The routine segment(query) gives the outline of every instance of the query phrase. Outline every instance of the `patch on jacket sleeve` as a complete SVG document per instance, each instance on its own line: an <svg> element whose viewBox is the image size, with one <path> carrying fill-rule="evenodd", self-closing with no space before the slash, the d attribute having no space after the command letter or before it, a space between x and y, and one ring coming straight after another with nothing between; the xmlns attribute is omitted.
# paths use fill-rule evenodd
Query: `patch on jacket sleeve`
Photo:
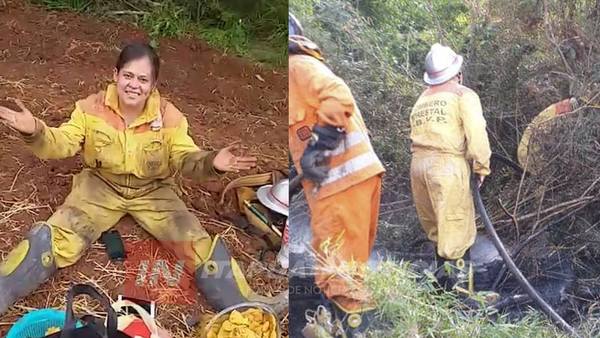
<svg viewBox="0 0 600 338"><path fill-rule="evenodd" d="M301 141L305 141L311 138L312 134L312 133L311 129L307 126L302 126L304 127L299 128L296 133L298 137Z"/></svg>

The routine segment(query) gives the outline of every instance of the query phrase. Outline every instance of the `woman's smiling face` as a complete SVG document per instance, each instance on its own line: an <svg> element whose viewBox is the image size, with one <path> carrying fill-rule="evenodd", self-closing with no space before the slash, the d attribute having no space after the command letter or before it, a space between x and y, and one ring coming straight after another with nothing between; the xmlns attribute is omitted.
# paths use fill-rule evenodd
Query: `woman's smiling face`
<svg viewBox="0 0 600 338"><path fill-rule="evenodd" d="M117 88L120 103L130 107L139 107L145 105L146 101L150 95L155 86L155 82L152 62L148 57L143 57L127 62L118 72L115 68L114 78Z"/></svg>

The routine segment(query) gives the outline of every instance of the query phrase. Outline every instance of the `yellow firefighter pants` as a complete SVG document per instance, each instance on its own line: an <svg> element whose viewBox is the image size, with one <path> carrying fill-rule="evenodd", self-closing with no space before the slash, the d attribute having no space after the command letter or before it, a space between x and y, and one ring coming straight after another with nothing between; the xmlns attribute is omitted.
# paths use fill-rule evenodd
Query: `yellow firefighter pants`
<svg viewBox="0 0 600 338"><path fill-rule="evenodd" d="M430 240L437 243L437 252L441 257L452 260L461 258L474 242L476 234L476 230L474 214L474 207L470 185L470 168L464 157L448 154L414 153L411 163L411 186L414 200L421 225Z"/></svg>
<svg viewBox="0 0 600 338"><path fill-rule="evenodd" d="M72 190L64 202L48 221L52 229L52 243L56 264L60 268L74 264L84 253L87 248L100 237L102 233L110 229L126 214L130 214L140 225L180 259L185 259L187 271L192 271L208 258L211 245L211 238L195 216L189 212L186 206L171 186L166 185L137 198L127 199L123 197L89 169L85 169L74 177Z"/></svg>
<svg viewBox="0 0 600 338"><path fill-rule="evenodd" d="M343 274L336 271L340 265L356 262L359 268L365 267L371 253L375 240L378 222L381 191L381 176L375 176L340 193L319 200L308 198L311 215L311 224L313 235L312 245L321 258L317 259L315 280L317 285L327 297L347 312L359 312L372 308L370 296L363 284L363 276L361 270L356 270L352 280L348 280ZM326 261L321 259L327 257Z"/></svg>

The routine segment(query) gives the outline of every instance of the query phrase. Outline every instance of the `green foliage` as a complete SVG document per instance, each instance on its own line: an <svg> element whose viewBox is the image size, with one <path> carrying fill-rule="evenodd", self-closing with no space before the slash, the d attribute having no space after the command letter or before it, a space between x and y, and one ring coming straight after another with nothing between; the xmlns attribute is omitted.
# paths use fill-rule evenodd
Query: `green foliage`
<svg viewBox="0 0 600 338"><path fill-rule="evenodd" d="M44 5L51 9L56 10L71 10L79 12L85 11L93 2L93 0L36 0L32 2Z"/></svg>
<svg viewBox="0 0 600 338"><path fill-rule="evenodd" d="M434 42L441 42L449 45L458 50L462 48L465 30L468 26L469 11L464 2L459 0L437 1L403 0L396 1L376 0L358 2L361 14L372 19L373 25L379 27L385 41L387 54L398 62L404 65L407 69L411 67L419 73L422 68L423 55L428 51L430 45Z"/></svg>
<svg viewBox="0 0 600 338"><path fill-rule="evenodd" d="M410 144L408 118L412 105L423 88L422 80L423 62L426 53L433 42L442 41L458 49L462 48L468 30L469 10L461 0L433 1L431 6L419 0L331 0L295 0L290 2L290 8L303 24L307 35L323 48L328 63L336 73L341 74L352 90L370 129L376 151L393 175L407 177L410 158L409 150ZM438 31L441 25L445 29Z"/></svg>
<svg viewBox="0 0 600 338"><path fill-rule="evenodd" d="M223 47L241 55L250 55L261 61L284 63L287 57L287 1L283 0L270 1L266 0L255 1L225 0L194 1L184 0L177 0L178 4L190 11L192 21L200 23L196 30L205 40L214 45Z"/></svg>
<svg viewBox="0 0 600 338"><path fill-rule="evenodd" d="M145 13L141 18L140 23L143 28L148 32L150 36L154 38L161 37L180 37L189 31L189 27L190 23L189 18L184 8L176 5L172 2L166 1L158 5L153 7L150 11Z"/></svg>
<svg viewBox="0 0 600 338"><path fill-rule="evenodd" d="M246 31L242 22L238 21L239 22L229 23L229 27L225 29L210 27L205 28L201 27L197 29L201 37L210 44L216 46L227 46L225 49L231 48L237 55L244 55L247 53L249 44L249 39L247 31Z"/></svg>
<svg viewBox="0 0 600 338"><path fill-rule="evenodd" d="M33 0L54 10L66 10L85 11L135 22L149 33L155 43L162 37L197 36L215 47L234 54L251 58L257 61L279 66L284 65L287 59L287 0L264 0L256 1L234 0L168 0L164 1L132 0L127 1L63 0Z"/></svg>
<svg viewBox="0 0 600 338"><path fill-rule="evenodd" d="M572 95L593 100L594 107L584 107L560 120L561 127L554 126L543 138L547 143L544 171L523 179L510 168L493 168L484 190L484 198L493 222L506 244L511 247L567 211L561 206L586 194L598 199L598 144L600 61L600 6L597 1L523 0L514 1L406 0L290 0L290 8L303 24L306 35L323 49L328 66L350 86L367 124L377 153L386 167L380 228L378 242L393 251L415 252L416 235L423 236L414 207L410 207L410 138L409 113L423 89L423 64L427 51L434 42L445 43L464 56L465 84L480 95L493 152L515 159L522 132L536 115L546 107ZM384 273L376 290L387 308L383 313L396 328L382 337L410 336L413 328L421 336L466 337L541 337L536 331L548 332L547 326L533 316L513 325L505 318L491 320L484 312L465 315L452 299L432 297L423 290L415 291L416 283L401 284L404 274ZM600 251L596 235L590 235L598 221L597 202L579 211L552 230L551 243L542 236L520 254L519 261L533 264L522 264L524 274L530 278L540 273L536 261L558 247L573 255L574 269L582 289L593 290L596 298L600 283L596 253ZM586 300L579 304L560 305L580 313L581 322L574 323L597 335L598 325L589 311L598 306L597 300L580 290L574 290L573 298ZM519 221L515 224L506 210L514 212ZM394 204L407 207L397 207L390 217ZM522 215L538 215L525 219Z"/></svg>
<svg viewBox="0 0 600 338"><path fill-rule="evenodd" d="M188 31L198 35L213 46L223 49L227 52L231 51L238 55L249 56L259 61L281 65L286 61L287 41L287 1L283 0L270 1L212 0L205 1L191 0L175 0L163 2L182 11L188 23Z"/></svg>
<svg viewBox="0 0 600 338"><path fill-rule="evenodd" d="M408 264L399 264L387 262L378 267L378 271L370 273L367 279L367 283L372 291L378 305L380 322L384 328L372 335L376 337L442 337L455 338L470 337L474 338L503 337L528 337L532 338L565 337L550 323L538 314L533 312L517 322L510 323L505 317L492 318L499 315L486 311L485 307L477 310L466 308L453 293L436 292L430 280L424 279L413 272ZM484 304L482 296L480 302Z"/></svg>

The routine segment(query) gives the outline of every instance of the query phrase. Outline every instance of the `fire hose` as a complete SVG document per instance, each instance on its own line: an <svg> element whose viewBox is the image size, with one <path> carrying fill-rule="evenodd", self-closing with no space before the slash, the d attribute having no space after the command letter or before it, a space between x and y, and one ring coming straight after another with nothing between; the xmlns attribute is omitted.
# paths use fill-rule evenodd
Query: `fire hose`
<svg viewBox="0 0 600 338"><path fill-rule="evenodd" d="M482 200L479 188L478 182L474 179L472 184L473 188L476 207L479 212L485 227L494 244L504 261L506 265L516 278L520 286L524 289L531 299L537 303L545 314L546 314L564 330L573 336L577 337L581 337L572 326L567 323L537 292L518 268L508 253L497 233L488 215ZM303 175L299 174L292 178L290 182L290 195L293 195L301 185Z"/></svg>
<svg viewBox="0 0 600 338"><path fill-rule="evenodd" d="M476 207L480 214L486 230L490 236L494 244L504 261L506 265L516 278L519 284L534 301L538 304L545 314L546 314L564 330L573 336L580 337L572 326L571 326L547 303L531 285L512 260L494 228L484 206L478 185L478 182L474 181L472 182Z"/></svg>

